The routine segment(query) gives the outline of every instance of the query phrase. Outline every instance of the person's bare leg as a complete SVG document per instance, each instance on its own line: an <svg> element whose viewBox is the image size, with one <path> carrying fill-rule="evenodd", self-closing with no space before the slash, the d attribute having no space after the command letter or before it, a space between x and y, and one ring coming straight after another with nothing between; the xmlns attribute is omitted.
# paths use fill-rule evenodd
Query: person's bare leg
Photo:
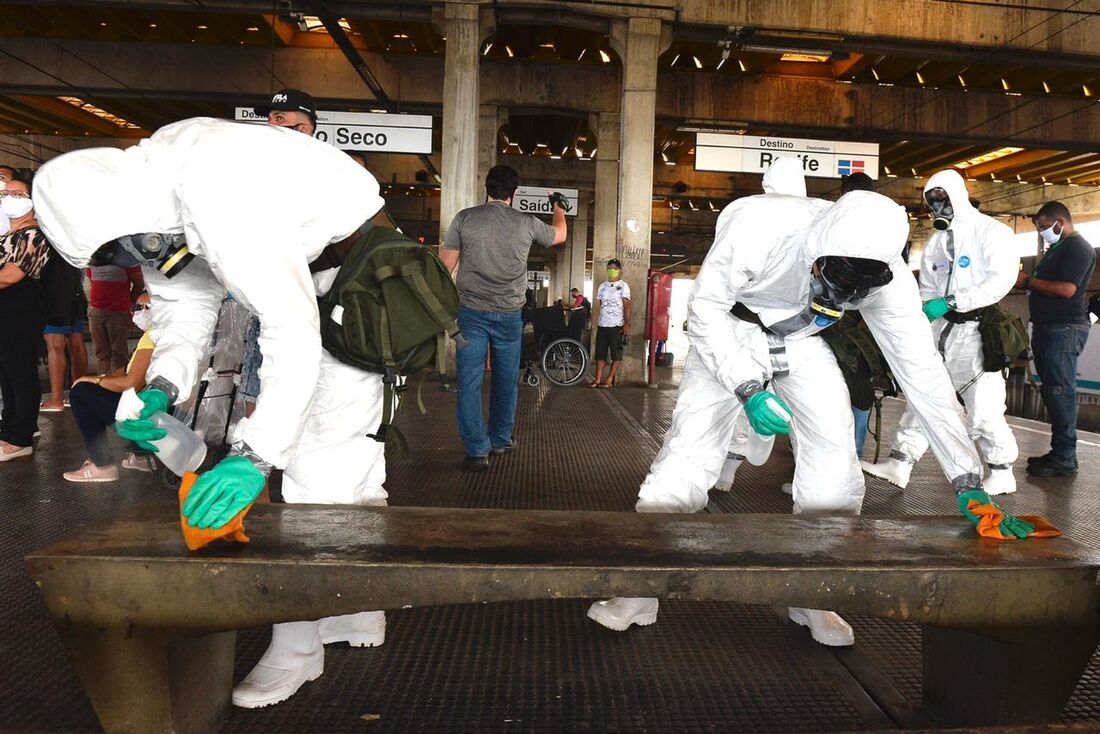
<svg viewBox="0 0 1100 734"><path fill-rule="evenodd" d="M254 412L256 408L255 402L250 401L246 400L244 403L244 409L245 417L250 417Z"/></svg>
<svg viewBox="0 0 1100 734"><path fill-rule="evenodd" d="M43 407L59 409L63 408L64 379L67 365L65 344L66 336L61 334L46 334L44 336L47 346L48 371L51 390L51 396L42 402Z"/></svg>
<svg viewBox="0 0 1100 734"><path fill-rule="evenodd" d="M88 356L82 332L78 334L69 334L68 340L69 353L71 357L71 376L73 381L88 373Z"/></svg>
<svg viewBox="0 0 1100 734"><path fill-rule="evenodd" d="M594 381L596 385L600 384L605 367L605 360L597 360L596 367L596 371Z"/></svg>
<svg viewBox="0 0 1100 734"><path fill-rule="evenodd" d="M616 361L612 362L608 378L605 384L609 385L613 385L618 371L621 363L621 359Z"/></svg>

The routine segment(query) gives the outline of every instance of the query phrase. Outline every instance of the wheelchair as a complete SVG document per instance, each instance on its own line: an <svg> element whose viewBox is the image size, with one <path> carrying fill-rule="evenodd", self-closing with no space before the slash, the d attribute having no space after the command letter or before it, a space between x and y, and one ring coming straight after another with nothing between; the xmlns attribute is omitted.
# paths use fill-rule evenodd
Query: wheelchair
<svg viewBox="0 0 1100 734"><path fill-rule="evenodd" d="M559 305L529 310L528 318L533 327L533 333L529 336L525 334L525 352L523 382L530 386L539 386L541 377L534 371L534 365L538 363L543 374L554 385L565 387L574 385L583 379L587 372L590 360L588 349L583 345L583 334L586 320L585 313L581 310L565 312Z"/></svg>

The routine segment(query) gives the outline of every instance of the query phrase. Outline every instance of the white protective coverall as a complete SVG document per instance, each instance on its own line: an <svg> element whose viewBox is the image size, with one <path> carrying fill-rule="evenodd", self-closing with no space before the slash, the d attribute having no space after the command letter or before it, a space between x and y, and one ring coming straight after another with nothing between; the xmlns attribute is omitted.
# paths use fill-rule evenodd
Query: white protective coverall
<svg viewBox="0 0 1100 734"><path fill-rule="evenodd" d="M736 419L732 439L723 465L714 486L718 491L731 491L738 467L746 459L755 465L763 465L769 456L774 443L774 437L761 437L753 433L743 410ZM789 157L780 157L772 163L762 176L762 187L765 194L775 194L796 197L806 197L807 191L801 160ZM732 239L724 242L715 241L711 251L717 246L733 247L734 243ZM815 209L827 207L829 203L818 199L814 205Z"/></svg>
<svg viewBox="0 0 1100 734"><path fill-rule="evenodd" d="M375 178L342 151L289 129L199 118L168 125L129 150L89 149L66 154L42 166L36 180L35 201L40 224L53 245L72 265L83 268L96 249L120 236L145 232L184 233L195 259L172 279L145 267L145 281L152 299L154 351L148 377L163 378L178 389L177 403L189 398L226 289L261 319L262 387L253 416L240 424L235 436L263 460L284 471L283 494L286 502L386 505L383 445L366 436L378 429L382 411L382 377L340 363L321 348L317 294L331 285L335 269L312 276L308 267L326 245L344 239L378 211L383 204ZM234 692L234 703L250 707L280 702L323 671L323 643L345 640L355 644L380 644L384 638L384 614L374 612L275 625L271 646L249 677Z"/></svg>
<svg viewBox="0 0 1100 734"><path fill-rule="evenodd" d="M964 180L955 170L944 170L930 177L923 191L942 188L948 195L955 214L948 229L931 235L922 256L919 283L921 299L926 302L938 298L954 299L953 312L965 313L998 303L1014 288L1019 268L1019 257L1012 243L1012 228L973 208ZM983 485L989 495L1013 492L1017 488L1011 467L1018 455L1016 439L1004 417L1006 406L1006 384L1001 372L983 372L982 347L977 321L954 323L940 317L931 324L935 342L941 352L955 390L960 393L966 409L966 425L982 457L990 466L990 474ZM864 463L867 472L905 488L913 465L923 455L930 444L912 408L908 406L901 419L890 458L877 465Z"/></svg>
<svg viewBox="0 0 1100 734"><path fill-rule="evenodd" d="M930 437L945 474L959 488L979 487L981 462L961 422L952 388L923 313L917 285L900 254L908 236L908 220L903 208L874 192L853 191L809 222L809 218L828 204L800 198L771 195L748 197L731 203L719 217L715 242L696 279L689 310L689 351L669 432L642 486L636 508L639 512L695 512L705 507L736 423L745 409L734 390L745 381L771 381L769 388L787 402L793 411L791 426L796 465L792 489L795 513L858 514L865 487L855 448L853 422L847 387L831 351L821 338L800 334L784 339L770 337L757 325L734 318L729 309L739 301L757 314L765 325L773 325L808 308L812 265L820 256L835 255L887 261L895 274L891 282L856 304ZM588 616L613 629L656 621L657 600L615 599L594 604ZM810 627L816 641L834 645L852 644L851 630L836 614L792 608L791 619Z"/></svg>

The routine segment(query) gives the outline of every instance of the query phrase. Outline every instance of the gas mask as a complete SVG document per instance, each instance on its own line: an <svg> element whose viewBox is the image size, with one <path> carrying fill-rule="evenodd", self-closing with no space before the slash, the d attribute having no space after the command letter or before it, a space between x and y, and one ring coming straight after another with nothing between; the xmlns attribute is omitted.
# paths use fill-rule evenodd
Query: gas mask
<svg viewBox="0 0 1100 734"><path fill-rule="evenodd" d="M942 231L947 230L950 226L954 216L954 211L949 198L946 195L941 199L934 198L929 190L925 195L926 200L933 213L933 225L937 230Z"/></svg>
<svg viewBox="0 0 1100 734"><path fill-rule="evenodd" d="M817 260L810 281L810 291L806 307L801 313L770 326L768 330L785 338L815 334L834 324L842 318L845 310L852 309L876 290L891 282L893 273L888 264L881 261L862 258L835 256L823 256Z"/></svg>
<svg viewBox="0 0 1100 734"><path fill-rule="evenodd" d="M90 259L90 264L95 266L114 265L125 267L140 265L155 268L171 278L178 274L195 256L188 251L184 235L164 233L145 233L124 236L98 250Z"/></svg>

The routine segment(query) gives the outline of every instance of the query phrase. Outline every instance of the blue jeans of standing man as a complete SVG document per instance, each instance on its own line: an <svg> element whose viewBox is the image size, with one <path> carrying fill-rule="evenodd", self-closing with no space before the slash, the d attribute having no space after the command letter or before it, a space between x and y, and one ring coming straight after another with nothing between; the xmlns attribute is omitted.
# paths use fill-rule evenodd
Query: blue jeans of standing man
<svg viewBox="0 0 1100 734"><path fill-rule="evenodd" d="M521 310L503 312L481 311L460 307L457 324L466 343L456 354L459 391L457 405L457 420L458 430L468 456L479 457L488 455L491 448L503 447L511 441L514 429L523 331ZM492 364L488 431L485 425L482 409L482 387L486 357L491 350Z"/></svg>
<svg viewBox="0 0 1100 734"><path fill-rule="evenodd" d="M1037 372L1041 382L1041 394L1051 420L1051 454L1061 463L1076 465L1077 415L1076 385L1077 361L1086 344L1090 328L1088 324L1036 324L1033 328L1031 345Z"/></svg>

